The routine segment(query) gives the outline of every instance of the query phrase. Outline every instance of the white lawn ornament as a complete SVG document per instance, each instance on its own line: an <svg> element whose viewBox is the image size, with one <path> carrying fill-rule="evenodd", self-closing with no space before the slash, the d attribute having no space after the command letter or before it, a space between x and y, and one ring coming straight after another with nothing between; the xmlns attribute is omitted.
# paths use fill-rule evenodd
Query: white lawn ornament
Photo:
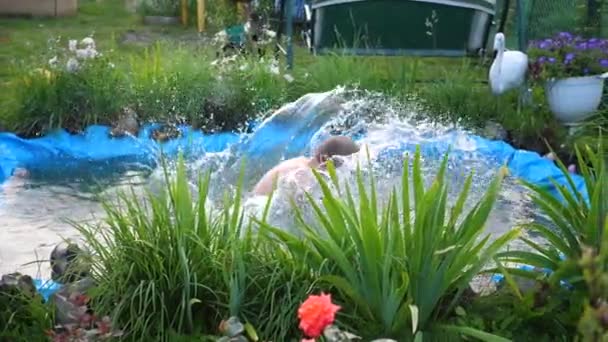
<svg viewBox="0 0 608 342"><path fill-rule="evenodd" d="M495 35L494 48L497 52L496 58L492 64L489 73L490 86L494 95L500 95L512 89L521 87L524 83L528 67L528 56L524 53L520 51L505 51L505 35L500 32Z"/></svg>

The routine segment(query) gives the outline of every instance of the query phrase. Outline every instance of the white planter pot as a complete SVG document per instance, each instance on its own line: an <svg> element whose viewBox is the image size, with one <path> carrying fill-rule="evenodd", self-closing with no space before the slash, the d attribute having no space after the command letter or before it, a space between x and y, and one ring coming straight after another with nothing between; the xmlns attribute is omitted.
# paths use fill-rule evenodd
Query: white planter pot
<svg viewBox="0 0 608 342"><path fill-rule="evenodd" d="M604 75L598 76L573 77L564 79L547 81L545 90L547 99L550 108L556 119L563 124L572 126L577 124L591 116L597 110L602 99L604 83Z"/></svg>

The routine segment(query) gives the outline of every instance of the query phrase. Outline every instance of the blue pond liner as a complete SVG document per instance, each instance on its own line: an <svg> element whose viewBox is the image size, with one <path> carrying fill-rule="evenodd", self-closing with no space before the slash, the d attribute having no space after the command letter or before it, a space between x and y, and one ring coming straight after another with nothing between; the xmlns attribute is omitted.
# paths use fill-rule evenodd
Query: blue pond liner
<svg viewBox="0 0 608 342"><path fill-rule="evenodd" d="M182 137L161 143L150 138L150 132L159 125L152 124L144 126L137 137L109 138L110 127L97 125L88 127L82 134L72 135L61 129L39 138L23 139L11 133L0 133L0 184L12 175L16 168L45 171L50 170L65 172L85 169L94 165L110 165L114 167L126 164L141 164L153 167L157 165L159 154L174 158L180 151L186 156L199 156L209 152L221 152L232 146L247 159L278 154L288 157L303 153L308 147L310 140L322 125L323 121L309 117L299 122L288 122L280 118L275 118L267 122L252 134L241 134L233 132L225 132L206 134L187 126L180 126ZM534 152L516 149L502 141L494 141L473 135L467 136L475 143L475 152L507 166L513 176L544 187L561 199L557 190L551 180L563 186L569 186L567 181L561 170L551 161ZM428 157L441 157L461 137L454 133L432 142L420 143L422 153ZM407 151L413 152L418 143L402 141L398 146L383 151L378 158L398 157ZM37 279L36 286L46 299L60 288L60 284ZM588 201L588 196L583 178L579 175L570 175L577 191ZM449 154L456 156L467 152L453 147ZM353 138L358 140L366 136L364 131ZM497 276L494 281L500 281L501 277Z"/></svg>
<svg viewBox="0 0 608 342"><path fill-rule="evenodd" d="M46 303L52 295L60 289L62 285L52 280L45 280L37 278L38 279L33 279L34 284L38 292L43 298Z"/></svg>

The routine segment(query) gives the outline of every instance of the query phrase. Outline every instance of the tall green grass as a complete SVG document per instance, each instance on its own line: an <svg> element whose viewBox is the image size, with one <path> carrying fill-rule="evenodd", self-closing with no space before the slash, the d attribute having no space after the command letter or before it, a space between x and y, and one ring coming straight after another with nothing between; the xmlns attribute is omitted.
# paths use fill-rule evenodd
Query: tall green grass
<svg viewBox="0 0 608 342"><path fill-rule="evenodd" d="M469 283L499 249L519 233L515 229L491 242L483 233L486 221L495 201L503 175L499 175L489 188L483 199L468 213L462 213L473 177L468 178L466 185L453 207L449 208L447 201L448 184L445 178L447 157L443 162L431 186L425 190L420 164L421 156L418 150L413 161L413 169L410 175L408 158L405 160L400 189L393 189L387 203L379 203L373 176L369 184L364 184L361 170L358 169L356 190L341 186L334 171L330 167L331 185L315 172L323 193L322 206L317 205L313 196L308 195L309 204L314 208L315 218L312 223L307 222L299 206L294 206L298 221L298 228L304 235L288 233L283 229L261 223L275 240L289 250L292 259L309 265L311 271L316 271L321 282L339 292L356 328L367 337L388 336L404 339L418 338L434 329L467 333L464 329L442 327L440 323L451 313L463 292L469 287Z"/></svg>
<svg viewBox="0 0 608 342"><path fill-rule="evenodd" d="M281 341L296 328L292 323L299 301L303 299L311 283L309 276L285 260L269 245L252 234L240 203L240 186L234 194L227 193L219 209L208 208L209 174L199 177L195 195L191 193L183 162L179 162L175 179L166 173L167 187L159 194L148 193L143 200L134 194L121 194L116 203L105 202L107 218L103 227L76 225L95 253L94 277L98 284L95 296L99 311L111 313L119 326L134 340L171 340L172 333L185 334L215 334L221 320L233 314L253 323L261 334Z"/></svg>
<svg viewBox="0 0 608 342"><path fill-rule="evenodd" d="M33 293L29 293L28 287L23 285L24 279L21 279L17 287L5 286L0 287L0 341L46 341L47 339L44 332L52 328L53 320L53 316L52 308L44 304L41 297ZM17 291L16 287L20 288Z"/></svg>
<svg viewBox="0 0 608 342"><path fill-rule="evenodd" d="M561 185L552 180L553 185L558 191L558 198L541 186L526 182L525 185L532 191L533 200L542 212L548 216L554 227L549 227L534 222L526 227L530 230L539 234L547 241L547 245L543 245L522 237L522 241L531 247L532 251L512 251L499 254L498 257L504 261L522 263L551 271L549 282L554 286L560 286L560 281L564 281L581 291L587 292L587 285L584 280L584 271L580 261L587 249L591 250L593 254L600 254L605 246L604 240L605 226L608 219L608 171L606 167L606 154L602 143L596 148L589 145L577 146L576 151L580 173L584 180L584 189L577 189L570 173L562 162L557 162L568 185ZM518 274L534 278L539 277L536 271L528 272L517 270L510 270ZM588 195L588 200L584 198L582 190Z"/></svg>
<svg viewBox="0 0 608 342"><path fill-rule="evenodd" d="M143 121L180 122L208 130L232 130L244 123L247 119L278 107L311 92L329 91L340 85L379 92L408 101L414 95L425 104L424 116L439 121L456 122L472 128L481 128L490 120L499 122L516 135L536 137L552 119L543 111L519 111L515 110L516 93L499 98L491 96L486 83L487 66L472 62L437 59L344 56L338 54L314 57L300 50L294 70L286 71L283 65L279 76L271 72L268 57L261 61L256 56L242 56L229 66L212 66L216 51L209 48L195 48L173 43L158 43L139 53L124 54L119 48L102 52L105 56L99 61L91 63L80 73L72 74L56 69L50 82L42 74L30 72L32 68L44 67L46 59L33 67L29 62L19 68L7 89L12 95L6 97L10 102L0 114L0 123L7 129L28 136L43 134L49 130L61 127L77 131L93 123L108 124L113 123L123 107L133 107ZM286 72L294 77L293 82L284 77Z"/></svg>
<svg viewBox="0 0 608 342"><path fill-rule="evenodd" d="M179 161L175 176L166 173L166 188L159 193L149 193L142 198L124 193L114 202L105 202L106 222L102 226L76 225L94 252L94 277L98 284L94 297L98 311L112 313L118 327L125 330L132 340L170 340L174 335L214 334L220 321L230 316L236 316L255 327L263 339L286 341L297 336L296 310L308 293L321 290L333 292L343 309L339 323L366 337L391 336L408 339L421 336L437 336L471 335L487 340L501 339L476 330L447 324L472 279L502 246L517 235L518 231L514 230L492 241L482 231L495 200L504 173L499 174L483 198L467 213L464 209L472 177L453 206L447 203L446 158L429 188L424 188L418 150L409 173L409 160L405 160L401 187L392 191L388 202L379 202L374 177L365 185L361 168L357 172L357 188L342 187L333 169L330 184L315 174L323 192L322 205L317 204L309 194L309 202L315 214L312 222L306 221L301 209L294 207L297 219L296 227L305 236L289 233L287 227L272 227L266 221L269 205L260 217L249 219L240 203L242 182L211 209L208 202L209 174L199 177L193 193L190 189L183 160Z"/></svg>

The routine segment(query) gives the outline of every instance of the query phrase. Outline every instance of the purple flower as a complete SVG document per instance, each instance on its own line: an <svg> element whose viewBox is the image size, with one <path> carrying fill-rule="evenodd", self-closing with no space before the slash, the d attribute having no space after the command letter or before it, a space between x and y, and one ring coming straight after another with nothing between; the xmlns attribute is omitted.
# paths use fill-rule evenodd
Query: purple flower
<svg viewBox="0 0 608 342"><path fill-rule="evenodd" d="M583 73L585 74L583 75L588 75L590 70L588 69L590 68L584 68Z"/></svg>
<svg viewBox="0 0 608 342"><path fill-rule="evenodd" d="M566 54L566 55L564 59L564 64L569 64L574 60L575 56L575 54L573 53L570 53Z"/></svg>
<svg viewBox="0 0 608 342"><path fill-rule="evenodd" d="M553 57L549 57L548 60L548 62L552 64L556 62L556 59Z"/></svg>
<svg viewBox="0 0 608 342"><path fill-rule="evenodd" d="M567 32L561 32L558 34L558 38L565 40L569 40L573 39L573 35L571 33Z"/></svg>
<svg viewBox="0 0 608 342"><path fill-rule="evenodd" d="M591 47L590 44L591 43L585 42L584 41L576 44L575 49L580 50L586 50Z"/></svg>
<svg viewBox="0 0 608 342"><path fill-rule="evenodd" d="M553 45L553 40L549 39L546 39L542 41L538 45L540 49L550 49Z"/></svg>
<svg viewBox="0 0 608 342"><path fill-rule="evenodd" d="M547 57L545 56L540 56L539 58L538 56L537 62L541 64L543 64L547 62Z"/></svg>
<svg viewBox="0 0 608 342"><path fill-rule="evenodd" d="M608 59L600 59L599 62L600 65L605 68L608 68Z"/></svg>

